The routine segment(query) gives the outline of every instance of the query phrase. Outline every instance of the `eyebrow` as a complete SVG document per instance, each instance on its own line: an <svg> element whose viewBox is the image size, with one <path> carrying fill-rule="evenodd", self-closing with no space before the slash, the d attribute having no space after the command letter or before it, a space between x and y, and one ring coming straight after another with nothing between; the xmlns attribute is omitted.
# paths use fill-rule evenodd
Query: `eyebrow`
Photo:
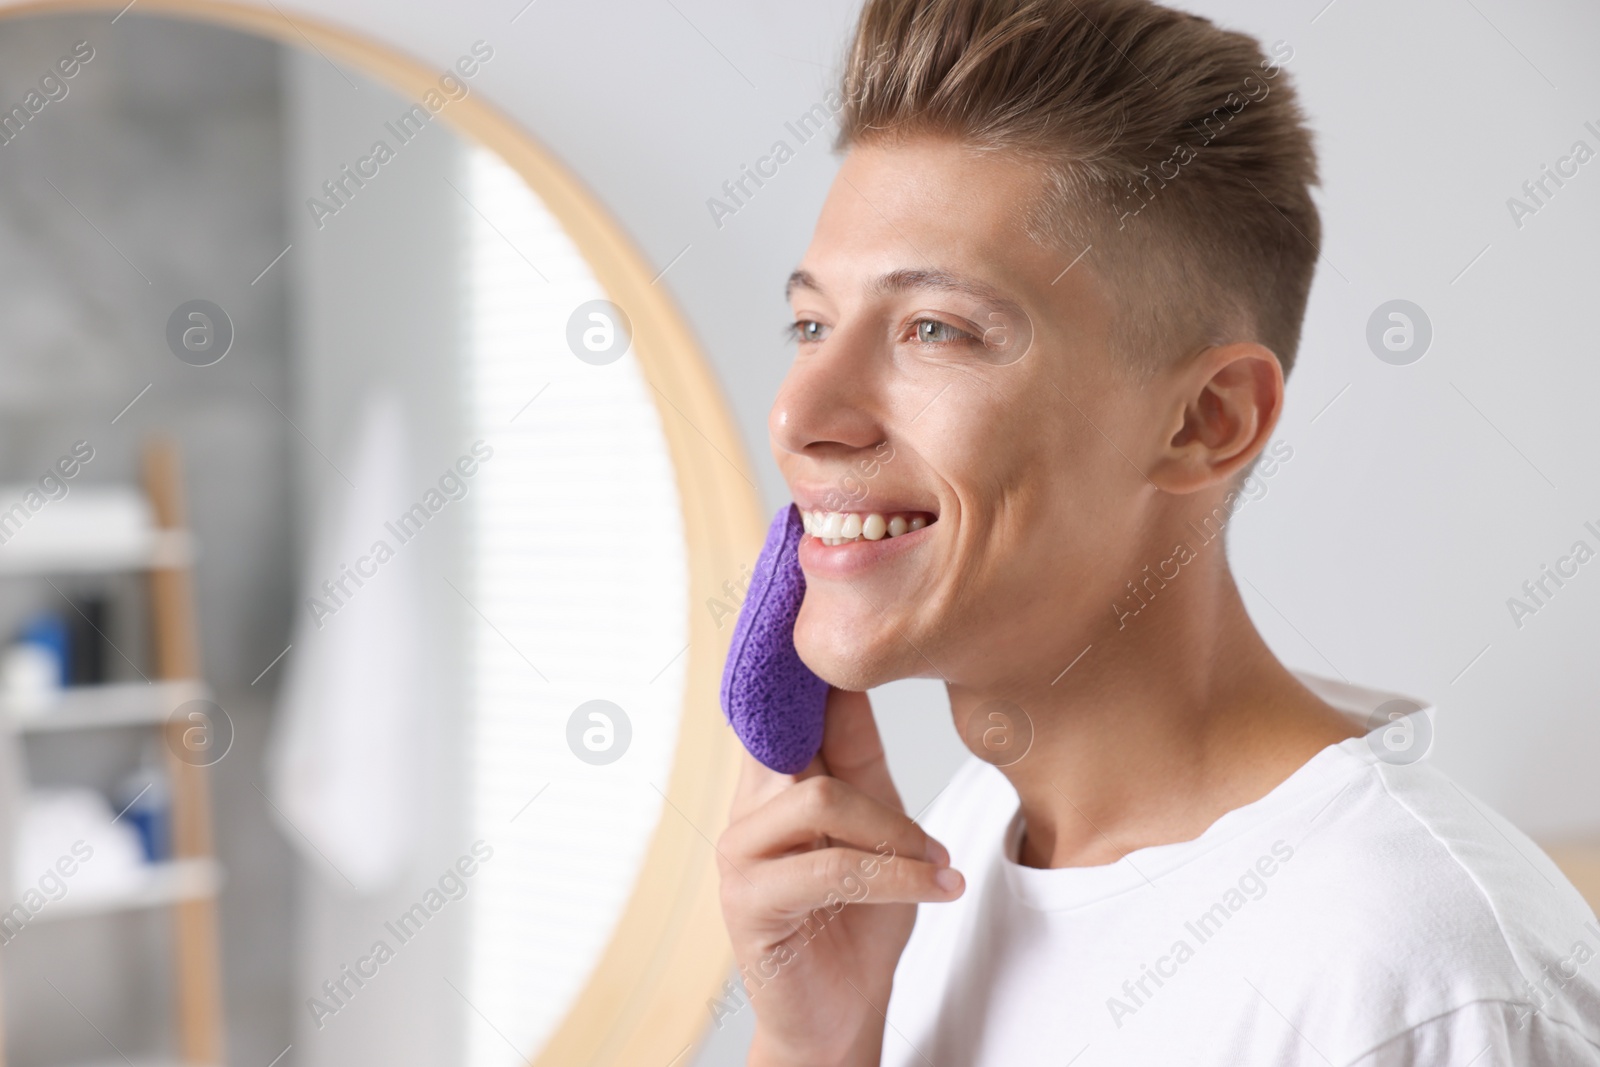
<svg viewBox="0 0 1600 1067"><path fill-rule="evenodd" d="M961 293L987 303L1007 303L1011 302L998 290L981 282L960 276L942 269L905 269L895 270L879 276L867 285L869 294L875 296L885 296L911 291L936 291ZM785 300L790 299L796 289L807 289L823 295L826 291L808 271L796 269L788 278L785 289Z"/></svg>

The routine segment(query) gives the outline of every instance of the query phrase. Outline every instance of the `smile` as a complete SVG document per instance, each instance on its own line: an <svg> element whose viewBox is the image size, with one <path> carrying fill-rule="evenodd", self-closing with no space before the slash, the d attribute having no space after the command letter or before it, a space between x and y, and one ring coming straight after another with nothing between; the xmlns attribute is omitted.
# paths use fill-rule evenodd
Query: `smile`
<svg viewBox="0 0 1600 1067"><path fill-rule="evenodd" d="M802 510L801 514L805 531L826 545L831 546L860 541L874 541L897 537L920 530L936 521L936 517L925 512L863 513L815 510L811 511Z"/></svg>

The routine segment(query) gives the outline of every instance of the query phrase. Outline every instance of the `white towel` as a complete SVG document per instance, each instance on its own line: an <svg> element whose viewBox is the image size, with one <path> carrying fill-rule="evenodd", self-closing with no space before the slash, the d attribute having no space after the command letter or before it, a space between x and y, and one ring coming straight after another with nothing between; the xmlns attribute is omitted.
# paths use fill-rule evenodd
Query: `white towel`
<svg viewBox="0 0 1600 1067"><path fill-rule="evenodd" d="M387 526L411 505L406 429L400 401L391 394L369 395L362 409L355 446L338 454L351 459L341 467L355 487L336 479L336 490L317 516L315 544L296 609L296 624L266 769L275 804L289 824L285 835L305 852L308 864L338 888L370 897L391 886L412 859L420 811L418 733L422 723L425 657L421 631L420 548L400 542ZM379 563L372 551L381 540L395 555ZM344 575L358 570L369 572L359 584ZM332 594L322 583L337 583Z"/></svg>
<svg viewBox="0 0 1600 1067"><path fill-rule="evenodd" d="M13 890L18 899L42 885L47 899L57 899L57 893L81 899L118 896L138 886L146 871L143 848L137 831L128 821L116 818L102 794L92 789L90 788L36 789L27 793L18 823L13 865ZM52 871L60 875L71 868L72 876L47 880ZM70 862L61 865L63 856Z"/></svg>

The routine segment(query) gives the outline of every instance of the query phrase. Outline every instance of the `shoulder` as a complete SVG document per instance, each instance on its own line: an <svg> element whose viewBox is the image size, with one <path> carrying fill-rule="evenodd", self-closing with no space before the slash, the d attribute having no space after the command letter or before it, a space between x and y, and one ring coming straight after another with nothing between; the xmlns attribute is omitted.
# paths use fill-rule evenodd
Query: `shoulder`
<svg viewBox="0 0 1600 1067"><path fill-rule="evenodd" d="M1417 1064L1480 1064L1484 1067L1594 1067L1600 1063L1600 1048L1591 1033L1569 1023L1536 1014L1527 1016L1515 1005L1497 1001L1478 1001L1421 1023L1389 1039L1349 1063L1349 1067L1413 1067Z"/></svg>
<svg viewBox="0 0 1600 1067"><path fill-rule="evenodd" d="M1441 1040L1428 1026L1452 1032L1457 1023L1494 1031L1506 1017L1520 1040L1600 1042L1600 922L1560 870L1528 837L1425 760L1404 766L1367 759L1299 834L1294 861L1302 905L1284 918L1284 937L1315 942L1325 961L1317 979L1329 1001L1389 1010L1392 1039ZM1296 923L1316 931L1309 936L1293 929Z"/></svg>
<svg viewBox="0 0 1600 1067"><path fill-rule="evenodd" d="M1345 869L1339 880L1350 893L1351 908L1369 916L1435 933L1469 935L1512 950L1543 941L1585 931L1595 925L1593 911L1550 858L1521 831L1428 762L1397 766L1370 760L1366 770L1352 777L1343 793L1332 798L1320 818L1325 827L1310 826L1304 838L1307 855L1335 862ZM1354 892L1361 886L1384 888L1379 894ZM1331 839L1326 850L1317 845L1319 835Z"/></svg>

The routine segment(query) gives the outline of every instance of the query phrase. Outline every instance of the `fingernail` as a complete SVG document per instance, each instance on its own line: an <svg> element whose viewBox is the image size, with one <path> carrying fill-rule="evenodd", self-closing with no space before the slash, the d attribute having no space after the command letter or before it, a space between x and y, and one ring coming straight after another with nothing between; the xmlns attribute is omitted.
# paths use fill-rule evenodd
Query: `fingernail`
<svg viewBox="0 0 1600 1067"><path fill-rule="evenodd" d="M951 860L946 848L935 839L928 837L926 841L925 854L924 859L939 866L947 866Z"/></svg>
<svg viewBox="0 0 1600 1067"><path fill-rule="evenodd" d="M934 879L939 888L946 892L953 892L961 887L963 880L959 872L949 867L945 867L935 872Z"/></svg>

